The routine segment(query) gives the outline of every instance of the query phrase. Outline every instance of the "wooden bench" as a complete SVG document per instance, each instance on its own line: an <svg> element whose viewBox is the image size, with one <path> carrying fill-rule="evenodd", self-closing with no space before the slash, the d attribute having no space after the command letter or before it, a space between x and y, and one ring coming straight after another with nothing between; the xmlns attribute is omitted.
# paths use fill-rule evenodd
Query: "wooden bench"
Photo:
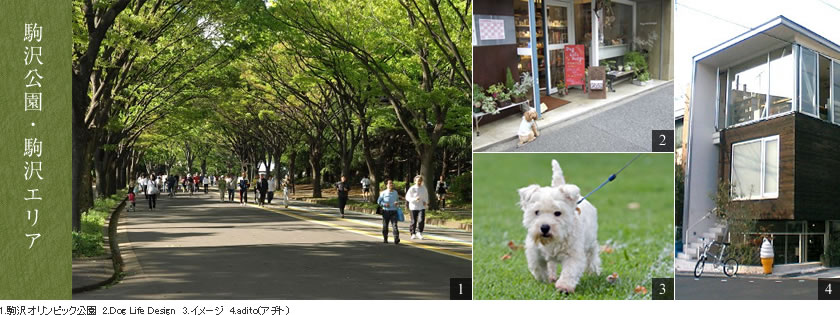
<svg viewBox="0 0 840 315"><path fill-rule="evenodd" d="M620 71L615 70L607 72L608 86L608 88L610 92L615 92L614 88L613 87L613 83L616 81L621 81L626 80L631 78L631 76L635 73L632 71Z"/></svg>

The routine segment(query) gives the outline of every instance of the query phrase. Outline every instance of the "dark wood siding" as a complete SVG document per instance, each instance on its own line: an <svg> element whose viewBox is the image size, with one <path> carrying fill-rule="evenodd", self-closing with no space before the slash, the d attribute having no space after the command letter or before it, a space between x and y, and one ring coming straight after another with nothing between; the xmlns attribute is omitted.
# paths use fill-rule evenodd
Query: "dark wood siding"
<svg viewBox="0 0 840 315"><path fill-rule="evenodd" d="M794 163L795 159L794 142L794 127L795 115L792 114L744 126L728 129L721 132L720 143L720 160L719 177L724 182L730 182L732 144L744 141L771 136L778 135L780 140L779 189L778 198L742 202L748 205L756 207L759 211L760 219L794 219L794 197L795 193L794 186Z"/></svg>
<svg viewBox="0 0 840 315"><path fill-rule="evenodd" d="M800 220L840 220L840 202L836 201L840 193L840 127L813 117L802 114L797 114L795 123L796 133L796 156L795 219Z"/></svg>
<svg viewBox="0 0 840 315"><path fill-rule="evenodd" d="M514 0L475 0L473 6L473 15L505 15L512 16L514 11Z"/></svg>

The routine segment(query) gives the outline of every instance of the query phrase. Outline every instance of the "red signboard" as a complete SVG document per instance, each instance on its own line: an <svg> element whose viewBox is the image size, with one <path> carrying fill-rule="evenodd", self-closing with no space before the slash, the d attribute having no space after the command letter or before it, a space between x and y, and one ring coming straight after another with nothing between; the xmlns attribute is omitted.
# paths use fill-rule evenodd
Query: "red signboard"
<svg viewBox="0 0 840 315"><path fill-rule="evenodd" d="M584 85L585 75L585 64L584 45L566 45L564 48L565 76L566 86Z"/></svg>

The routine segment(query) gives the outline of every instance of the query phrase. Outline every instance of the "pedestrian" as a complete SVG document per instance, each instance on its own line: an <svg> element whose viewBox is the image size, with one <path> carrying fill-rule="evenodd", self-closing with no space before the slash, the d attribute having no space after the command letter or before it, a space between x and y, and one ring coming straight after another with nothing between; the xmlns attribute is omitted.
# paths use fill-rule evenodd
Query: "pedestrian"
<svg viewBox="0 0 840 315"><path fill-rule="evenodd" d="M423 179L422 175L417 175L414 179L415 184L406 191L406 200L408 201L409 209L411 213L411 220L410 227L411 239L423 239L422 233L424 230L425 210L429 201L428 193L423 183Z"/></svg>
<svg viewBox="0 0 840 315"><path fill-rule="evenodd" d="M370 193L370 189L371 181L368 177L364 177L360 182L362 186L363 197L365 201L370 201L370 197L371 197Z"/></svg>
<svg viewBox="0 0 840 315"><path fill-rule="evenodd" d="M289 202L290 185L291 183L289 176L290 175L286 175L283 181L283 192L284 204L285 208L288 208Z"/></svg>
<svg viewBox="0 0 840 315"><path fill-rule="evenodd" d="M225 202L225 195L227 192L227 185L226 181L220 179L216 181L218 182L218 188L220 196L220 200L221 202Z"/></svg>
<svg viewBox="0 0 840 315"><path fill-rule="evenodd" d="M147 185L145 174L142 174L138 177L137 182L137 183L140 189L143 193L145 198L149 199L146 193Z"/></svg>
<svg viewBox="0 0 840 315"><path fill-rule="evenodd" d="M350 188L345 176L341 175L341 180L334 185L337 191L338 199L338 204L340 212L342 218L344 218L344 211L346 204L348 200L348 196Z"/></svg>
<svg viewBox="0 0 840 315"><path fill-rule="evenodd" d="M234 195L236 187L236 183L233 178L233 175L229 173L225 178L225 180L228 192L228 201L233 202L234 200Z"/></svg>
<svg viewBox="0 0 840 315"><path fill-rule="evenodd" d="M276 190L276 181L273 175L269 175L268 181L267 194L268 192L267 200L268 204L271 204L274 194Z"/></svg>
<svg viewBox="0 0 840 315"><path fill-rule="evenodd" d="M384 243L388 243L388 228L389 223L392 225L394 244L399 244L398 215L397 211L402 211L398 208L399 198L398 193L393 187L393 180L386 180L386 190L382 191L377 201L378 205L382 208L382 218Z"/></svg>
<svg viewBox="0 0 840 315"><path fill-rule="evenodd" d="M176 188L177 176L172 175L167 177L167 184L166 182L168 192L170 197L174 197L176 192Z"/></svg>
<svg viewBox="0 0 840 315"><path fill-rule="evenodd" d="M194 183L193 185L194 177L192 176L193 175L188 173L187 176L187 180L186 180L190 195L191 196L193 195L194 191Z"/></svg>
<svg viewBox="0 0 840 315"><path fill-rule="evenodd" d="M216 183L216 179L215 175L210 175L210 185L215 185Z"/></svg>
<svg viewBox="0 0 840 315"><path fill-rule="evenodd" d="M156 203L157 195L159 192L159 190L156 184L152 181L147 186L146 194L148 199L149 205L149 210L152 211L155 207L156 209Z"/></svg>
<svg viewBox="0 0 840 315"><path fill-rule="evenodd" d="M267 195L268 185L268 181L266 177L265 179L265 174L261 173L260 172L259 179L257 186L259 193L259 206L264 206Z"/></svg>
<svg viewBox="0 0 840 315"><path fill-rule="evenodd" d="M247 203L247 199L248 189L250 186L249 182L247 178L247 175L244 171L241 176L238 179L238 185L240 192L240 203L241 205L245 205Z"/></svg>
<svg viewBox="0 0 840 315"><path fill-rule="evenodd" d="M186 193L187 191L186 184L187 186L187 176L182 174L180 183L182 187L182 191Z"/></svg>
<svg viewBox="0 0 840 315"><path fill-rule="evenodd" d="M208 192L208 188L210 184L210 179L206 174L201 177L203 177L202 182L204 189L204 194L207 194Z"/></svg>
<svg viewBox="0 0 840 315"><path fill-rule="evenodd" d="M438 201L440 205L440 209L444 209L445 207L445 196L447 192L448 188L448 184L445 182L444 177L445 176L441 175L439 181L437 181L435 190Z"/></svg>
<svg viewBox="0 0 840 315"><path fill-rule="evenodd" d="M136 191L139 187L136 187L136 183L132 182L129 186L128 192L128 199L131 204L131 206L128 211L136 211Z"/></svg>

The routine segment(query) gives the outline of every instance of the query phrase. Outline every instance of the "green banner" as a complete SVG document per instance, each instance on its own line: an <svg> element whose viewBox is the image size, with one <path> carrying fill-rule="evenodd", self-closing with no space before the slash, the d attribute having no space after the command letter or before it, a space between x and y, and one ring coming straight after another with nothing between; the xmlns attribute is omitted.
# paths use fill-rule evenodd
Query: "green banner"
<svg viewBox="0 0 840 315"><path fill-rule="evenodd" d="M0 148L0 299L69 299L71 295L71 140L71 25L72 1L4 0L0 5L3 17L0 21L0 63L3 74L0 78L0 98L3 144Z"/></svg>

